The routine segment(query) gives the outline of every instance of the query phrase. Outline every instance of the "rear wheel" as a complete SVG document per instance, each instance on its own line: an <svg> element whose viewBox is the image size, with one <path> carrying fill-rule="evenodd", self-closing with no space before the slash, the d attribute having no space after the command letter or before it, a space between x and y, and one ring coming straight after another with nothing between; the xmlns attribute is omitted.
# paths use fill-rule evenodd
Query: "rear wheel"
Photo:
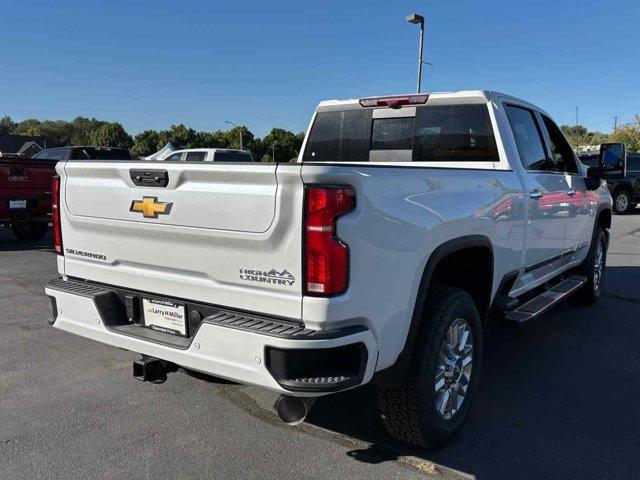
<svg viewBox="0 0 640 480"><path fill-rule="evenodd" d="M48 222L15 222L11 224L14 235L21 241L36 241L42 239L48 231Z"/></svg>
<svg viewBox="0 0 640 480"><path fill-rule="evenodd" d="M382 422L391 435L398 439L415 445L427 447L439 447L447 444L460 429L468 413L476 389L482 356L482 330L480 318L474 301L466 291L455 287L436 286L433 290L425 308L425 314L416 340L408 373L406 384L399 388L378 386L378 403Z"/></svg>
<svg viewBox="0 0 640 480"><path fill-rule="evenodd" d="M631 197L629 193L625 190L620 190L614 193L613 202L614 209L617 214L625 214L629 212L632 208Z"/></svg>

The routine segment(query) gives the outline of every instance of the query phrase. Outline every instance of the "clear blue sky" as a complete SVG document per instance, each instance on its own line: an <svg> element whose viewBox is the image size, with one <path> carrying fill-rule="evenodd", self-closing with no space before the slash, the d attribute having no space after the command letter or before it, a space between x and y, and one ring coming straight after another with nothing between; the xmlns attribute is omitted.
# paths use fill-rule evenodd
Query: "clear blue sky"
<svg viewBox="0 0 640 480"><path fill-rule="evenodd" d="M580 105L580 122L592 129L610 131L614 115L620 115L620 122L629 122L640 109L640 4L639 0L603 1L576 0L536 1L471 0L430 2L368 1L273 2L269 1L114 1L102 2L61 0L46 2L0 0L3 21L0 30L0 115L7 114L17 120L30 118L70 120L79 115L119 121L133 134L149 128L162 129L178 122L202 130L225 129L224 119L244 124L259 136L276 126L302 132L318 100L413 91L415 85L418 27L404 22L405 15L416 11L427 17L425 59L435 64L425 68L423 90L495 89L525 98L550 112L559 123L575 123L575 106Z"/></svg>

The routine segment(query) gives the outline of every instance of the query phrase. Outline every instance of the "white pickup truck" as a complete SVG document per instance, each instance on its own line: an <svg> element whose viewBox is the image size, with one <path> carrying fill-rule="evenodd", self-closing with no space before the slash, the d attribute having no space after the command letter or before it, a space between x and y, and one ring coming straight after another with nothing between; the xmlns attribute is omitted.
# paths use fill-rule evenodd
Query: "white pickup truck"
<svg viewBox="0 0 640 480"><path fill-rule="evenodd" d="M300 422L316 397L376 382L381 419L392 435L415 445L442 446L458 431L469 410L480 374L484 322L491 317L519 323L536 317L572 293L578 303L593 303L601 295L611 215L611 198L598 167L585 172L558 127L544 111L522 100L488 90L322 101L315 111L297 164L166 161L162 163L70 160L58 163L54 186L54 230L60 277L45 287L53 306L53 327L142 354L133 367L136 378L159 383L178 367L280 392L277 413L288 423Z"/></svg>

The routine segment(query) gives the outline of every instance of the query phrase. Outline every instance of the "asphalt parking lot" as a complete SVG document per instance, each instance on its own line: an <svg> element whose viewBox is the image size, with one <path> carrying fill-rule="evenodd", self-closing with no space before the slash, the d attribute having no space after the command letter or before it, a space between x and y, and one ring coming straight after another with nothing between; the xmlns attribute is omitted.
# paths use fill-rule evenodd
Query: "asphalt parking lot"
<svg viewBox="0 0 640 480"><path fill-rule="evenodd" d="M280 424L271 408L276 395L245 386L197 379L182 373L173 374L164 385L142 384L131 377L131 362L136 355L55 330L47 324L51 305L42 291L46 282L56 276L54 255L48 247L50 239L34 244L17 244L9 231L0 228L0 306L0 479L58 478L227 478L431 478L638 478L640 374L640 210L631 215L614 218L604 297L597 306L589 308L558 307L545 317L519 329L492 324L486 333L487 347L481 385L465 429L450 447L439 451L421 451L393 442L383 431L376 418L374 389L368 387L318 401L304 425L291 428Z"/></svg>

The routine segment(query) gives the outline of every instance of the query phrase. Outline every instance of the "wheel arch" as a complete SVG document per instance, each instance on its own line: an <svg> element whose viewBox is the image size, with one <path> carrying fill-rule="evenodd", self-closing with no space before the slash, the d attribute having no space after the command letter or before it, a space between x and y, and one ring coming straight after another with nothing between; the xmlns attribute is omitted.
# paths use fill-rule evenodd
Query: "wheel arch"
<svg viewBox="0 0 640 480"><path fill-rule="evenodd" d="M485 318L491 304L491 297L493 281L494 263L493 245L488 237L484 235L468 235L446 241L438 246L430 255L425 265L418 288L410 325L404 343L403 347L394 364L384 370L376 373L374 381L379 384L388 385L396 385L400 382L404 382L405 376L422 318L430 288L437 283L439 273L446 264L447 259L451 259L453 255L461 256L466 252L475 252L481 249L484 253L481 271L488 270L488 282L477 282L482 287L471 294L478 308L481 318Z"/></svg>
<svg viewBox="0 0 640 480"><path fill-rule="evenodd" d="M605 232L605 234L607 241L607 247L609 244L610 236L609 229L611 228L612 220L612 208L605 206L601 206L598 211L594 225L591 240L590 249L592 245L597 232L598 228L602 228Z"/></svg>

